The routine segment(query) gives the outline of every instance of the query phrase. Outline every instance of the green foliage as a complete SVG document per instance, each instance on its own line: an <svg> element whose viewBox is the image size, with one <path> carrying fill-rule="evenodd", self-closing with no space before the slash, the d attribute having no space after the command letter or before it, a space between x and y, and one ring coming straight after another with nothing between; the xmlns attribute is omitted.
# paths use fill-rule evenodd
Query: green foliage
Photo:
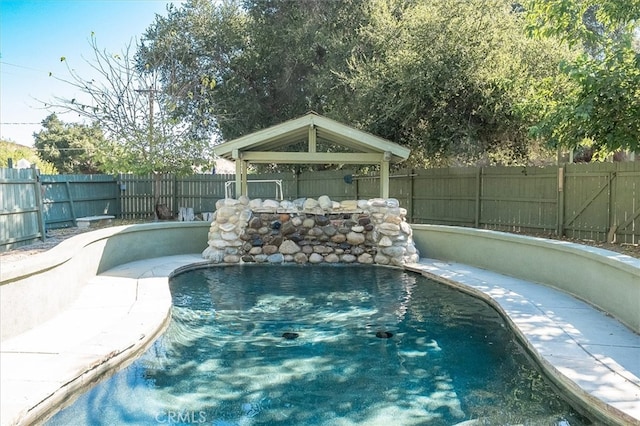
<svg viewBox="0 0 640 426"><path fill-rule="evenodd" d="M507 1L487 0L482 2L454 1L407 2L400 0L379 0L370 3L371 22L360 31L369 47L364 54L352 57L350 70L344 77L351 87L357 102L353 118L374 133L412 147L412 160L418 165L450 162L454 158L459 162L522 163L526 163L532 154L528 128L533 116L529 103L533 83L557 74L557 62L570 53L554 42L529 39L525 33L521 15Z"/></svg>
<svg viewBox="0 0 640 426"><path fill-rule="evenodd" d="M529 32L540 37L559 37L574 45L581 45L585 50L583 54L562 64L564 76L557 79L567 81L571 87L568 91L557 93L541 109L540 122L532 128L532 134L546 139L553 145L575 147L586 142L602 157L608 153L626 149L634 151L640 149L640 51L637 43L640 2L636 0L581 1L575 0L532 0L528 6Z"/></svg>
<svg viewBox="0 0 640 426"><path fill-rule="evenodd" d="M42 160L53 164L60 174L94 174L102 172L101 165L96 153L99 146L103 146L107 143L100 128L96 125L90 126L79 124L63 123L55 114L51 114L42 121L43 130L34 134L35 145L38 155Z"/></svg>
<svg viewBox="0 0 640 426"><path fill-rule="evenodd" d="M20 159L25 159L38 168L42 174L56 174L57 171L54 165L39 158L33 148L11 142L7 140L0 140L0 167L8 167L9 159L12 159L13 163L13 167L16 167L17 163Z"/></svg>
<svg viewBox="0 0 640 426"><path fill-rule="evenodd" d="M206 0L190 0L179 7L170 7L166 18L158 16L145 35L137 56L138 69L157 73L165 87L180 86L183 91L174 91L175 115L191 122L204 131L215 128L221 139L228 140L303 114L312 110L412 148L415 166L456 160L467 162L480 160L491 163L526 163L539 152L528 131L541 113L533 104L536 84L559 75L558 62L573 58L567 48L552 40L528 38L522 12L505 0L462 1L356 0L341 1L309 0L255 0L214 2Z"/></svg>
<svg viewBox="0 0 640 426"><path fill-rule="evenodd" d="M208 129L214 124L222 139L231 139L303 114L311 110L325 114L337 100L330 97L340 83L333 68L344 69L362 16L359 0L340 1L310 0L295 1L283 0L269 0L212 2L205 0L190 0L179 8L170 8L167 17L157 17L146 33L138 53L138 67L160 73L164 85L182 84L188 89L178 95L176 111ZM206 121L197 118L206 116Z"/></svg>

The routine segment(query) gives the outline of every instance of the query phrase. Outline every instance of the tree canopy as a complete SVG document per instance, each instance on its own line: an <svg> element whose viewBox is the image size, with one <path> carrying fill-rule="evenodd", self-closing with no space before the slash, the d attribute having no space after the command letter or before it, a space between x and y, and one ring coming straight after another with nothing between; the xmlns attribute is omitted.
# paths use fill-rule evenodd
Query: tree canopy
<svg viewBox="0 0 640 426"><path fill-rule="evenodd" d="M232 139L313 111L412 148L412 166L436 164L532 164L540 157L552 159L551 148L589 143L602 152L638 148L640 137L640 66L638 17L640 0L529 0L518 3L505 0L351 0L337 1L315 0L189 0L179 5L168 5L166 16L157 15L140 40L134 56L128 48L116 55L100 50L93 36L95 79L77 75L70 67L70 83L82 90L85 99L60 100L56 105L89 118L104 130L107 140L94 149L101 166L110 171L186 173L206 163L212 135L218 141Z"/></svg>
<svg viewBox="0 0 640 426"><path fill-rule="evenodd" d="M522 10L503 0L464 1L352 0L337 3L320 0L266 0L213 2L205 0L190 0L180 7L170 6L167 17L157 17L144 36L138 54L138 66L158 73L164 85L180 82L190 87L187 95L178 96L181 110L187 115L204 114L222 139L231 139L303 114L311 110L411 147L414 164L422 165L448 161L452 158L508 163L530 161L535 140L527 133L538 112L529 106L533 82L556 77L560 60L571 58L571 52L555 40L528 38Z"/></svg>
<svg viewBox="0 0 640 426"><path fill-rule="evenodd" d="M94 154L98 146L106 143L101 128L95 124L90 126L74 123L64 123L55 114L51 114L42 121L43 130L34 134L35 146L38 156L44 161L53 164L59 173L66 174L89 174L102 172L101 165Z"/></svg>
<svg viewBox="0 0 640 426"><path fill-rule="evenodd" d="M0 140L0 167L8 167L9 163L9 159L11 159L15 168L19 160L24 159L28 161L39 169L42 174L55 174L57 171L54 165L39 158L33 148L15 143L8 140Z"/></svg>
<svg viewBox="0 0 640 426"><path fill-rule="evenodd" d="M640 9L640 0L532 0L527 4L529 29L534 36L559 38L584 49L579 56L561 63L561 69L572 85L569 91L553 98L551 103L544 104L539 124L533 128L534 134L542 137L556 145L574 147L582 143L592 145L596 152L605 155L618 150L637 151L640 147Z"/></svg>

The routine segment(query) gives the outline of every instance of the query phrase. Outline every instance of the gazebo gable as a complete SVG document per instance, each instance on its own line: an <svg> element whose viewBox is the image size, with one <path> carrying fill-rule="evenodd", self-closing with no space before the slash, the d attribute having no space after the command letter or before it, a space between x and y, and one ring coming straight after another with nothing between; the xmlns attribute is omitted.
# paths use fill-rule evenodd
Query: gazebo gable
<svg viewBox="0 0 640 426"><path fill-rule="evenodd" d="M399 162L408 158L410 150L397 144L363 131L351 127L319 115L314 112L310 112L303 116L253 133L216 146L213 151L221 157L234 160L241 159L255 163L357 163L370 164L380 162L380 156L386 153L387 157L386 161ZM317 150L318 140L342 147L352 152L330 154ZM288 151L287 148L300 143L305 142L307 146L306 150L301 152Z"/></svg>

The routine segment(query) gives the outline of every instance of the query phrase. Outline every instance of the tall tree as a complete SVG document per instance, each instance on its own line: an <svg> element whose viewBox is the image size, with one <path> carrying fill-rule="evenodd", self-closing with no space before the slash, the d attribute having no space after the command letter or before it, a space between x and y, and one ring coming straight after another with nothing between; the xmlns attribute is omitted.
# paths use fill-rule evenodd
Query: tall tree
<svg viewBox="0 0 640 426"><path fill-rule="evenodd" d="M69 77L54 77L76 88L81 95L76 98L57 98L46 106L56 111L75 113L99 125L108 140L95 146L94 154L104 170L111 173L122 173L153 174L155 178L154 193L156 205L158 204L160 176L166 173L185 174L192 173L196 167L210 164L210 135L203 128L181 114L176 113L178 105L175 99L177 95L184 92L187 97L193 94L178 85L166 86L159 80L157 74L146 68L138 67L130 42L120 53L114 54L99 48L96 38L92 33L90 43L94 58L86 61L93 71L92 76L81 76L69 65L65 57L60 58L67 64Z"/></svg>
<svg viewBox="0 0 640 426"><path fill-rule="evenodd" d="M208 0L189 0L180 7L171 8L167 17L157 17L144 36L143 47L138 53L139 67L158 72L163 83L186 82L190 90L179 98L180 109L186 115L207 114L222 139L228 140L283 121L312 110L411 147L415 165L447 161L457 156L468 162L482 157L494 162L526 162L530 156L532 139L527 132L535 111L530 104L532 81L542 80L558 73L557 64L568 52L552 40L532 40L527 37L521 11L506 0L463 1L361 0L336 1L316 0L255 0L215 2ZM176 58L170 52L185 52Z"/></svg>
<svg viewBox="0 0 640 426"><path fill-rule="evenodd" d="M63 123L54 113L45 118L42 122L43 130L34 134L35 144L38 155L42 160L53 164L59 173L66 174L92 174L101 172L100 164L94 154L96 147L106 143L101 129L95 125L89 126L81 124Z"/></svg>
<svg viewBox="0 0 640 426"><path fill-rule="evenodd" d="M418 165L476 161L480 159L496 163L526 163L531 155L531 140L528 135L529 109L525 108L533 83L557 73L557 63L567 52L552 41L532 41L527 39L521 13L509 2L501 0L486 0L478 2L439 0L420 2L397 0L373 0L370 5L370 23L360 31L369 47L364 53L353 58L350 71L344 76L352 88L358 106L350 108L358 121L372 132L412 147L412 161Z"/></svg>
<svg viewBox="0 0 640 426"><path fill-rule="evenodd" d="M17 166L17 161L24 159L28 161L39 169L42 174L56 174L57 170L53 164L39 158L36 152L33 148L15 143L8 140L4 140L0 139L0 167L8 167L9 163L9 159L11 159L13 167Z"/></svg>
<svg viewBox="0 0 640 426"><path fill-rule="evenodd" d="M345 68L359 24L364 19L360 0L335 1L315 0L257 0L214 2L207 0L189 0L179 8L170 8L167 18L158 16L146 33L138 57L140 66L158 72L164 84L169 85L173 82L188 82L191 94L180 98L180 105L187 114L206 109L213 119L222 139L230 139L300 115L310 110L325 113L332 107L331 95L341 83L334 72L333 67ZM190 52L177 59L170 52ZM189 27L188 33L180 30ZM209 83L215 79L215 86Z"/></svg>
<svg viewBox="0 0 640 426"><path fill-rule="evenodd" d="M542 112L540 123L532 128L535 134L548 140L554 145L574 147L582 143L590 144L601 157L617 150L637 151L640 147L640 47L638 43L640 32L640 0L530 0L526 6L531 33L539 37L559 37L574 45L582 46L585 52L575 59L564 63L561 69L574 85L572 91L554 99Z"/></svg>

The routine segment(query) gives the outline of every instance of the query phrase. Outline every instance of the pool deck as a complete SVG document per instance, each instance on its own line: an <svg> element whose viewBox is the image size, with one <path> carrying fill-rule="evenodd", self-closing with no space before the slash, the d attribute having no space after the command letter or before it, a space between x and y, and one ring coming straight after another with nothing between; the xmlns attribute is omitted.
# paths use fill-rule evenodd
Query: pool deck
<svg viewBox="0 0 640 426"><path fill-rule="evenodd" d="M90 385L113 369L124 365L146 349L167 326L172 299L167 285L170 274L183 267L204 262L199 254L162 257L133 262L114 268L100 275L87 284L79 298L71 308L36 328L2 342L0 346L0 425L32 424L67 400L69 395ZM579 300L552 288L461 264L422 258L419 263L407 265L406 269L417 272L472 293L492 303L505 317L530 353L555 380L559 387L569 389L594 412L611 416L610 424L640 425L640 336L612 318Z"/></svg>

